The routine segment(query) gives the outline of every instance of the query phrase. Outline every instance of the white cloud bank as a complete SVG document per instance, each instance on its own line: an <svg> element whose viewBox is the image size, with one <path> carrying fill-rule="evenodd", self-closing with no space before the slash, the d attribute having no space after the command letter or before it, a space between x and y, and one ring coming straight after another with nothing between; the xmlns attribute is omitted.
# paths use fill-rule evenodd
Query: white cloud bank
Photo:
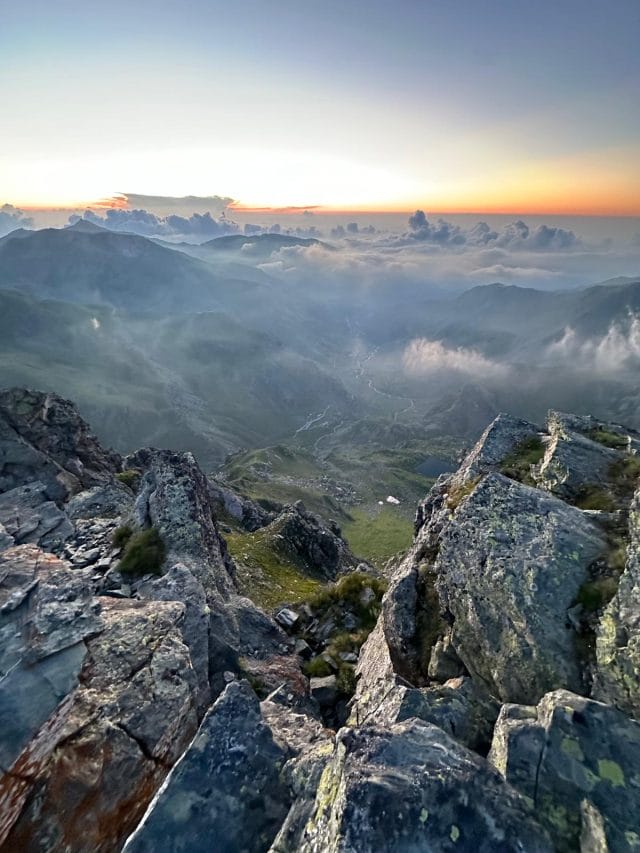
<svg viewBox="0 0 640 853"><path fill-rule="evenodd" d="M426 376L444 372L454 372L485 379L505 377L509 371L507 366L486 357L476 350L462 347L456 348L448 348L440 341L435 341L422 338L418 338L411 341L405 349L403 355L403 365L406 372L415 376Z"/></svg>

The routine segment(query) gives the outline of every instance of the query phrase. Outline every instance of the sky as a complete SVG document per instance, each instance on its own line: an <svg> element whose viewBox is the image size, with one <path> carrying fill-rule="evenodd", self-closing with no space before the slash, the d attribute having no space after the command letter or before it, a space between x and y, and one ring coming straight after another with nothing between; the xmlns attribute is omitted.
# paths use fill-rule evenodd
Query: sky
<svg viewBox="0 0 640 853"><path fill-rule="evenodd" d="M288 208L340 211L407 211L640 216L640 5L637 0L510 0L394 0L278 0L166 2L162 0L24 0L20 3L3 0L0 31L0 201L28 211L37 208L81 209L121 195L220 198L244 216L255 209Z"/></svg>

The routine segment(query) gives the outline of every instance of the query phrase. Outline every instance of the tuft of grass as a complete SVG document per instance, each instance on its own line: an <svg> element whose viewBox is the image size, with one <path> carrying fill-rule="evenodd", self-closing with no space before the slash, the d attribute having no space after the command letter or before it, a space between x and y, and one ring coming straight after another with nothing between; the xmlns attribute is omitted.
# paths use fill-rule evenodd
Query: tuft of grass
<svg viewBox="0 0 640 853"><path fill-rule="evenodd" d="M500 471L506 476L527 485L536 485L531 475L531 467L541 461L545 452L545 446L539 436L531 436L518 444L502 461Z"/></svg>
<svg viewBox="0 0 640 853"><path fill-rule="evenodd" d="M586 484L579 489L574 501L574 505L579 508L585 510L598 510L606 512L614 512L617 507L614 499L608 490L596 484Z"/></svg>
<svg viewBox="0 0 640 853"><path fill-rule="evenodd" d="M359 627L368 633L374 627L380 611L382 597L386 589L385 581L363 572L354 572L341 577L337 583L324 587L308 601L309 606L316 614L328 611L332 607L337 604L346 603L355 614L359 621ZM369 601L363 600L363 593L368 587L373 591L374 597Z"/></svg>
<svg viewBox="0 0 640 853"><path fill-rule="evenodd" d="M332 669L325 659L321 656L317 656L304 664L303 669L304 673L310 678L315 677L324 677L332 674Z"/></svg>
<svg viewBox="0 0 640 853"><path fill-rule="evenodd" d="M451 511L455 511L460 504L471 494L480 480L480 477L476 477L467 482L453 487L448 494L447 499L447 505Z"/></svg>
<svg viewBox="0 0 640 853"><path fill-rule="evenodd" d="M612 432L603 428L598 427L590 430L586 433L588 438L609 448L616 449L625 449L628 445L628 440L627 436Z"/></svg>
<svg viewBox="0 0 640 853"><path fill-rule="evenodd" d="M112 538L112 543L115 548L123 548L127 543L133 534L134 533L133 529L130 525L126 524L118 527L114 532Z"/></svg>
<svg viewBox="0 0 640 853"><path fill-rule="evenodd" d="M123 574L134 576L140 576L146 574L160 574L166 553L165 545L158 531L154 527L131 534L126 543L123 554L118 567L119 571Z"/></svg>
<svg viewBox="0 0 640 853"><path fill-rule="evenodd" d="M618 578L609 576L597 578L584 583L579 590L575 602L581 604L585 611L592 613L603 609L611 600L617 591L618 585Z"/></svg>
<svg viewBox="0 0 640 853"><path fill-rule="evenodd" d="M139 485L141 477L141 472L136 469L127 469L116 474L116 479L130 488L135 491Z"/></svg>
<svg viewBox="0 0 640 853"><path fill-rule="evenodd" d="M609 475L613 482L616 489L623 498L629 499L633 494L638 486L640 479L640 458L636 455L627 455L611 464L609 471Z"/></svg>

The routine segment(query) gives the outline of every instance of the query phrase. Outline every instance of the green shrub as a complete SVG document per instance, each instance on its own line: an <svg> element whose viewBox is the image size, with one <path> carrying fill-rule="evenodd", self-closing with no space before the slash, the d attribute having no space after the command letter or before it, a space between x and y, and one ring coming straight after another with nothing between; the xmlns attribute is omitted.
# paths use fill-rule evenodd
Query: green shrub
<svg viewBox="0 0 640 853"><path fill-rule="evenodd" d="M318 656L304 664L303 669L304 673L310 678L315 677L324 677L332 674L332 670L330 666L324 658L320 656Z"/></svg>
<svg viewBox="0 0 640 853"><path fill-rule="evenodd" d="M141 476L141 472L136 469L128 469L116 474L116 479L133 490L137 490Z"/></svg>
<svg viewBox="0 0 640 853"><path fill-rule="evenodd" d="M622 449L628 447L628 440L627 436L618 434L602 428L597 427L590 430L586 433L587 437L596 442L613 449Z"/></svg>
<svg viewBox="0 0 640 853"><path fill-rule="evenodd" d="M115 548L123 548L127 543L133 534L133 529L130 525L126 524L117 528L114 532L112 538L112 543Z"/></svg>
<svg viewBox="0 0 640 853"><path fill-rule="evenodd" d="M545 446L539 436L531 436L518 444L502 461L500 471L506 476L527 485L536 485L531 475L531 467L541 461L545 452Z"/></svg>
<svg viewBox="0 0 640 853"><path fill-rule="evenodd" d="M153 527L132 534L128 539L118 567L121 573L136 576L147 574L160 574L166 551L164 544L157 530Z"/></svg>
<svg viewBox="0 0 640 853"><path fill-rule="evenodd" d="M337 692L344 698L349 698L354 694L356 687L356 679L355 668L353 665L346 663L342 663L338 672L336 682Z"/></svg>

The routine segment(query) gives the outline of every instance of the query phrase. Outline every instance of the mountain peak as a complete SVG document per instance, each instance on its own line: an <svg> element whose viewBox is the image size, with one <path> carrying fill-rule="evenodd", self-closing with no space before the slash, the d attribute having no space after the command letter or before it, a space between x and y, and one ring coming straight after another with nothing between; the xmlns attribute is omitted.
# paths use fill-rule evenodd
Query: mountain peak
<svg viewBox="0 0 640 853"><path fill-rule="evenodd" d="M86 219L79 219L72 224L65 226L65 230L83 233L103 233L108 230Z"/></svg>

